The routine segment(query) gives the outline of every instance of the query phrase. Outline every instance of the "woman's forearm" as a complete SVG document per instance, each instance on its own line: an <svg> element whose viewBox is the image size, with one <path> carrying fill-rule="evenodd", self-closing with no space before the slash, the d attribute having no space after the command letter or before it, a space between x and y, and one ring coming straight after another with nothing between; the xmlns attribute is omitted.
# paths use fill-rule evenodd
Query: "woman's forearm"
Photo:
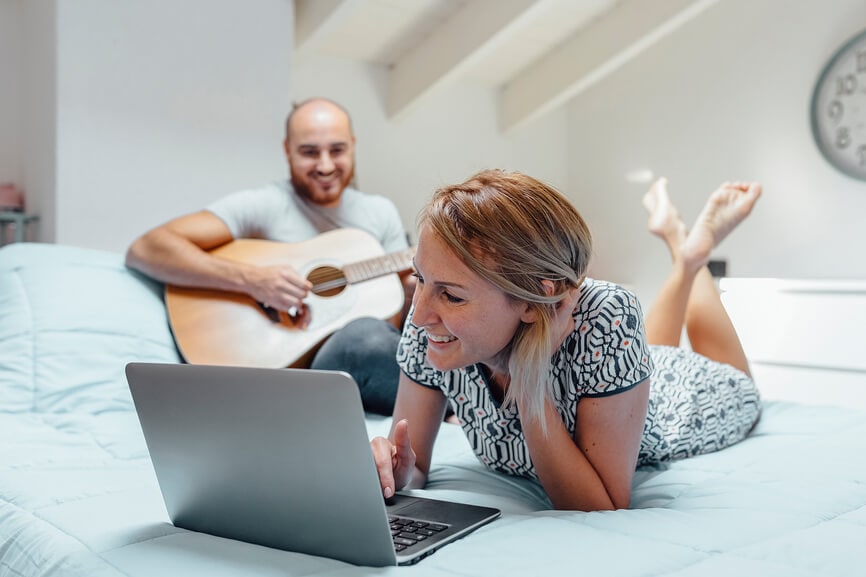
<svg viewBox="0 0 866 577"><path fill-rule="evenodd" d="M610 510L622 507L627 507L628 503L615 503L604 484L603 480L569 434L555 409L548 403L545 413L547 431L546 436L539 422L522 423L527 444L533 464L545 491L556 509L592 511L597 510Z"/></svg>

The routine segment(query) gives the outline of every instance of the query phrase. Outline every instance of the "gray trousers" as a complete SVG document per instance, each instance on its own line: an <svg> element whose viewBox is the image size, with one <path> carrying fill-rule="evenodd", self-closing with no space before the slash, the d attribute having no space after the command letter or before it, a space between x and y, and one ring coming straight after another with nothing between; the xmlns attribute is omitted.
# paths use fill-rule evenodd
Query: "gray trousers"
<svg viewBox="0 0 866 577"><path fill-rule="evenodd" d="M336 332L324 343L315 356L310 367L314 369L339 370L349 373L358 384L365 411L388 415L392 414L397 391L400 370L396 361L396 354L401 334L395 327L386 321L373 318L361 318L351 322Z"/></svg>

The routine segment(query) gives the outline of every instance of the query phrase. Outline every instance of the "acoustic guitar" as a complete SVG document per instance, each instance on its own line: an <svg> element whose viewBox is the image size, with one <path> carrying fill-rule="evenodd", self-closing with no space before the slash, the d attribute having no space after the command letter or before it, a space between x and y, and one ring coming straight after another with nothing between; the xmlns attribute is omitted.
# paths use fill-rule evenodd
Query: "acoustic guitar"
<svg viewBox="0 0 866 577"><path fill-rule="evenodd" d="M237 239L210 252L217 257L257 265L290 265L314 285L305 302L306 308L300 317L266 307L245 294L168 285L166 289L166 303L170 325L180 352L188 363L276 368L307 365L313 354L327 337L352 320L366 316L389 319L401 312L404 302L404 292L397 273L411 268L414 248L387 255L376 239L364 231L346 228L327 232L305 242L288 243L251 239Z"/></svg>

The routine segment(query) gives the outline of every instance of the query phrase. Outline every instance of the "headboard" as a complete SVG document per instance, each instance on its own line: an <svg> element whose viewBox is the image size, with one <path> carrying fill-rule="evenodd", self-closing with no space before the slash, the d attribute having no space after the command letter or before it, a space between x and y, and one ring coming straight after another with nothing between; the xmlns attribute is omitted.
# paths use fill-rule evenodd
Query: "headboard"
<svg viewBox="0 0 866 577"><path fill-rule="evenodd" d="M797 280L762 278L721 278L720 283L723 303L737 330L750 363L754 378L765 400L789 400L813 404L829 404L866 409L866 280Z"/></svg>

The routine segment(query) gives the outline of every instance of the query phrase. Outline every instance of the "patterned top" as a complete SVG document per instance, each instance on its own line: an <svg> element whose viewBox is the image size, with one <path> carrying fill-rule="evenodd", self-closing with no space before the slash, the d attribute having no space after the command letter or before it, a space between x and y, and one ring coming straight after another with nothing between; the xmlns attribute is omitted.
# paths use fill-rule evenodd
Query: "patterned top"
<svg viewBox="0 0 866 577"><path fill-rule="evenodd" d="M554 402L567 430L574 435L577 403L581 397L604 396L626 391L648 378L653 370L644 332L642 312L637 298L621 287L608 282L585 279L574 314L575 328L552 357L551 374L554 390ZM421 385L442 390L449 400L474 451L482 463L497 471L537 479L531 460L516 407L505 409L493 397L480 364L449 371L438 371L426 363L427 338L423 329L407 321L397 353L398 364L407 376Z"/></svg>

